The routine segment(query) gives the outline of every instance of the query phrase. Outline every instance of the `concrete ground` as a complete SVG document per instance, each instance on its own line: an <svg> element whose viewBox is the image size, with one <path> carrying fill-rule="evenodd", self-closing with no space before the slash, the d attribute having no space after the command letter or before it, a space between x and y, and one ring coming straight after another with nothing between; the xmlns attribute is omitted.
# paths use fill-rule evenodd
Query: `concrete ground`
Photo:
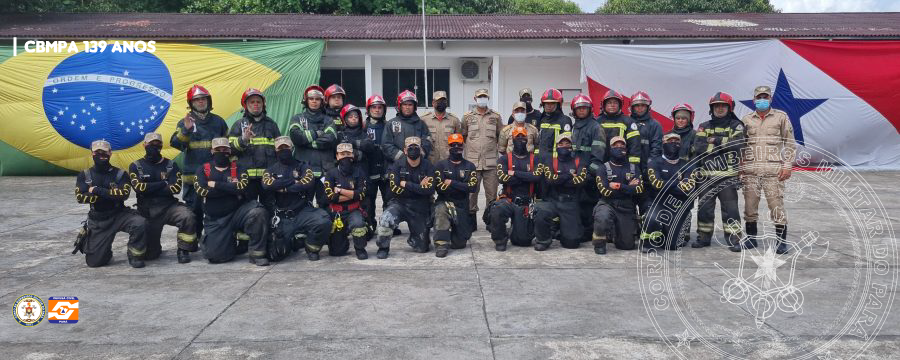
<svg viewBox="0 0 900 360"><path fill-rule="evenodd" d="M131 269L126 262L124 233L117 237L111 266L87 269L83 255L69 255L76 230L88 210L72 198L74 178L0 177L0 303L8 309L19 296L32 293L46 300L51 296L77 296L80 300L80 321L76 324L52 324L46 321L30 329L17 324L8 311L0 319L0 359L108 358L164 359L173 358L228 359L260 358L361 359L471 359L722 358L728 356L755 358L794 357L823 343L829 347L818 358L853 357L868 340L872 340L860 358L900 358L900 311L890 312L877 336L863 339L846 334L846 301L854 298L860 271L871 264L870 253L853 241L836 211L821 198L800 196L788 204L791 239L813 230L829 240L829 249L814 259L802 258L795 266L798 278L815 278L819 281L803 289L806 301L803 314L776 312L758 327L748 309L722 301L725 274L715 264L737 271L740 257L721 246L658 254L678 278L675 288L687 319L657 312L652 321L641 294L643 273L639 270L649 257L637 251L612 250L605 257L596 256L588 245L575 250L561 249L556 242L548 252L512 247L507 252L497 253L482 223L467 247L441 259L409 251L403 234L386 260L323 256L322 261L310 262L301 253L268 267L253 266L243 254L229 264L209 265L198 252L190 264L176 263L173 228L164 230L163 256L143 269ZM862 174L876 192L895 224L900 207L899 173L873 172ZM815 180L798 173L791 183L814 185ZM897 259L892 258L886 268L896 274ZM691 320L695 332L680 333ZM747 259L750 275L757 267ZM893 238L881 241L894 247Z"/></svg>

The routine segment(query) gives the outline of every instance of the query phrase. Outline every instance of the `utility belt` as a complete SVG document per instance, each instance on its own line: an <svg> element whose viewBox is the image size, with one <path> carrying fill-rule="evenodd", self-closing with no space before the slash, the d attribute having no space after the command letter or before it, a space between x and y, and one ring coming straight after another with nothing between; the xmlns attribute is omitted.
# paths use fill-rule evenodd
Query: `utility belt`
<svg viewBox="0 0 900 360"><path fill-rule="evenodd" d="M90 220L101 221L109 219L115 216L122 211L127 208L120 204L114 208L109 210L101 211L96 210L92 208L88 213L88 217Z"/></svg>
<svg viewBox="0 0 900 360"><path fill-rule="evenodd" d="M572 202L579 200L577 196L573 194L557 194L549 197L554 201L567 202L573 201Z"/></svg>
<svg viewBox="0 0 900 360"><path fill-rule="evenodd" d="M329 204L331 211L337 213L349 212L355 210L360 209L361 205L360 206L360 201L355 201L345 205L339 204Z"/></svg>
<svg viewBox="0 0 900 360"><path fill-rule="evenodd" d="M275 217L279 218L290 219L294 217L299 214L301 210L312 205L308 201L304 199L302 203L290 209L275 209Z"/></svg>
<svg viewBox="0 0 900 360"><path fill-rule="evenodd" d="M529 197L525 196L509 196L504 194L504 195L499 196L504 199L505 199L515 205L520 206L527 206L531 204L533 200Z"/></svg>

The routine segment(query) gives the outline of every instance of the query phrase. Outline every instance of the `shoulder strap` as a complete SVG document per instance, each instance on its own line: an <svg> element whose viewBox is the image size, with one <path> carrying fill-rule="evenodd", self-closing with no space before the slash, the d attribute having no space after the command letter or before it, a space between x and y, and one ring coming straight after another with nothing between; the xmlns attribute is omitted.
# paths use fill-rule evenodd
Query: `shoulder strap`
<svg viewBox="0 0 900 360"><path fill-rule="evenodd" d="M163 159L167 162L166 165L166 177L168 177L168 176L174 168L174 161L167 159ZM161 179L164 180L166 179Z"/></svg>
<svg viewBox="0 0 900 360"><path fill-rule="evenodd" d="M633 173L633 176L638 175L636 171L636 168L634 163L629 163L629 168L632 175Z"/></svg>
<svg viewBox="0 0 900 360"><path fill-rule="evenodd" d="M92 176L90 168L84 170L85 182L87 185L91 186L92 184Z"/></svg>
<svg viewBox="0 0 900 360"><path fill-rule="evenodd" d="M125 171L119 168L116 177L116 184L118 184L124 176L125 175Z"/></svg>
<svg viewBox="0 0 900 360"><path fill-rule="evenodd" d="M579 165L579 161L580 159L579 157L575 157L575 159L576 172Z"/></svg>
<svg viewBox="0 0 900 360"><path fill-rule="evenodd" d="M237 162L235 161L234 160L231 164L230 168L231 176L232 178L236 179L238 178L237 173Z"/></svg>
<svg viewBox="0 0 900 360"><path fill-rule="evenodd" d="M204 163L203 168L204 166L204 173L207 178L207 180L209 179L211 172L211 167L210 163L206 162L208 163Z"/></svg>
<svg viewBox="0 0 900 360"><path fill-rule="evenodd" d="M513 164L512 159L513 155L509 153L507 155L506 153L507 159L507 171L513 169Z"/></svg>
<svg viewBox="0 0 900 360"><path fill-rule="evenodd" d="M137 169L139 177L142 178L144 177L143 166L143 158L142 158L140 159L139 159L134 163Z"/></svg>
<svg viewBox="0 0 900 360"><path fill-rule="evenodd" d="M607 163L603 163L604 166L606 171L607 177L607 179L611 178L613 174L611 167L608 162Z"/></svg>
<svg viewBox="0 0 900 360"><path fill-rule="evenodd" d="M530 154L529 157L529 171L534 172L534 154ZM529 185L529 196L533 198L534 197L535 189L535 182L531 182Z"/></svg>

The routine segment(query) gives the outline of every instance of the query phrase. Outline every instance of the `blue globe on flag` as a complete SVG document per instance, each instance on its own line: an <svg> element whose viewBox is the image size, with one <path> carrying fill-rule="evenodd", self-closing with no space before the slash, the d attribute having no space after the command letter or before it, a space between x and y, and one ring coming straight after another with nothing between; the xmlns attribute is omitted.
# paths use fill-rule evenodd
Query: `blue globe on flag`
<svg viewBox="0 0 900 360"><path fill-rule="evenodd" d="M149 53L113 53L108 47L105 52L90 53L81 52L67 58L58 64L50 74L44 85L42 101L46 117L55 130L68 141L88 149L92 141L102 139L109 141L113 150L129 148L141 142L145 134L156 130L162 122L171 104L173 85L171 76L167 67L159 58Z"/></svg>

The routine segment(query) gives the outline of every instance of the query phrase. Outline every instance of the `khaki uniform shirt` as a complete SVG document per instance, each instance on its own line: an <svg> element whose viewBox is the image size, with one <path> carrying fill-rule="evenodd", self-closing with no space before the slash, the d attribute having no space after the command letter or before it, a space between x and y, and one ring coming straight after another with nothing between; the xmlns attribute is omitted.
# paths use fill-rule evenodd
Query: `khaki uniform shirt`
<svg viewBox="0 0 900 360"><path fill-rule="evenodd" d="M499 113L489 110L482 115L474 111L466 113L463 118L462 125L462 134L466 140L464 158L475 164L477 170L488 170L495 169L498 158L498 142L502 128L505 126Z"/></svg>
<svg viewBox="0 0 900 360"><path fill-rule="evenodd" d="M792 125L789 118L785 112L771 108L762 120L756 111L744 116L742 120L746 128L747 140L747 147L742 152L743 167L741 167L744 173L759 176L775 176L782 169L790 169L796 156L796 148Z"/></svg>

